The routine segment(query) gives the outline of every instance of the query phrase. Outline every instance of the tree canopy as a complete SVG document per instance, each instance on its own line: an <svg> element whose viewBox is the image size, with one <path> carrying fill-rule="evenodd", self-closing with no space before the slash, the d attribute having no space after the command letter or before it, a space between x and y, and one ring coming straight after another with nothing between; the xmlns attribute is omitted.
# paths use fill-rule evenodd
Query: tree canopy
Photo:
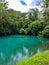
<svg viewBox="0 0 49 65"><path fill-rule="evenodd" d="M27 34L37 36L49 37L49 0L42 0L43 5L43 9L42 12L43 18L39 18L40 13L39 15L40 11L36 8L34 8L30 9L27 13L21 13L20 11L16 11L12 9L8 9L7 5L8 5L6 2L2 3L0 3L0 35L2 36L3 35L16 34Z"/></svg>

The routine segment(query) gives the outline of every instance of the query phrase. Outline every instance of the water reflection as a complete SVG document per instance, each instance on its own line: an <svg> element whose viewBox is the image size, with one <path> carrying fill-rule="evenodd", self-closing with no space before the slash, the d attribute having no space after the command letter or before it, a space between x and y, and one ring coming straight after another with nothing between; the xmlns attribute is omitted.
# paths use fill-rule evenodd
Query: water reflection
<svg viewBox="0 0 49 65"><path fill-rule="evenodd" d="M32 47L32 51L31 48L29 48L23 47L23 48L22 52L21 50L19 51L14 54L10 55L10 57L5 58L4 54L2 53L0 54L2 61L1 65L14 65L16 62L26 58L36 53L40 53L42 50L41 49L37 47L38 48L34 48L34 52Z"/></svg>

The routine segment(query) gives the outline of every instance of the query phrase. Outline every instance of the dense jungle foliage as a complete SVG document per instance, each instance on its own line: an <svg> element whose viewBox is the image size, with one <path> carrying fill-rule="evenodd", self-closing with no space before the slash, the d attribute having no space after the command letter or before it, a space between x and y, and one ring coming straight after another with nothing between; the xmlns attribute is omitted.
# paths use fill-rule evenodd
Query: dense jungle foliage
<svg viewBox="0 0 49 65"><path fill-rule="evenodd" d="M40 36L49 38L49 0L44 0L42 1L43 3L43 7L42 5L43 10L41 11L40 12L37 8L33 9L34 8L30 9L27 13L22 13L18 11L16 11L12 9L8 9L7 4L6 2L2 3L0 3L0 36L5 35L14 34L18 33L16 34L27 34L35 36ZM41 16L41 14L42 14L42 15Z"/></svg>

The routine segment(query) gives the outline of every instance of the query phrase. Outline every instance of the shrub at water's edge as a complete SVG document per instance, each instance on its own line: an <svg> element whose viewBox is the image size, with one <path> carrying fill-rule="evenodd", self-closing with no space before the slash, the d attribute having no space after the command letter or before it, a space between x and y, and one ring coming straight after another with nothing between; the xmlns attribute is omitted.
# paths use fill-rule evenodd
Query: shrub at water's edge
<svg viewBox="0 0 49 65"><path fill-rule="evenodd" d="M45 27L42 32L41 31L39 35L43 36L41 37L45 37L49 38L49 25L45 26Z"/></svg>
<svg viewBox="0 0 49 65"><path fill-rule="evenodd" d="M45 41L47 42L41 44L40 48L42 48L44 50L49 50L49 41Z"/></svg>
<svg viewBox="0 0 49 65"><path fill-rule="evenodd" d="M16 65L49 65L49 50L46 51L39 54L37 54L31 57L21 61L16 63Z"/></svg>

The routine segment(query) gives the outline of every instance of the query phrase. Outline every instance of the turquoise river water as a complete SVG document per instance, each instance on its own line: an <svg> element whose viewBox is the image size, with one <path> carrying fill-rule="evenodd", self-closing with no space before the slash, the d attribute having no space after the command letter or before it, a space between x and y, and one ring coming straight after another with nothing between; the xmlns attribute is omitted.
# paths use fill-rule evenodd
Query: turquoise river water
<svg viewBox="0 0 49 65"><path fill-rule="evenodd" d="M39 53L43 50L38 47L44 42L48 40L45 38L38 37L26 35L11 35L9 36L0 37L0 65L14 65L15 63L16 62L28 57L36 53Z"/></svg>

